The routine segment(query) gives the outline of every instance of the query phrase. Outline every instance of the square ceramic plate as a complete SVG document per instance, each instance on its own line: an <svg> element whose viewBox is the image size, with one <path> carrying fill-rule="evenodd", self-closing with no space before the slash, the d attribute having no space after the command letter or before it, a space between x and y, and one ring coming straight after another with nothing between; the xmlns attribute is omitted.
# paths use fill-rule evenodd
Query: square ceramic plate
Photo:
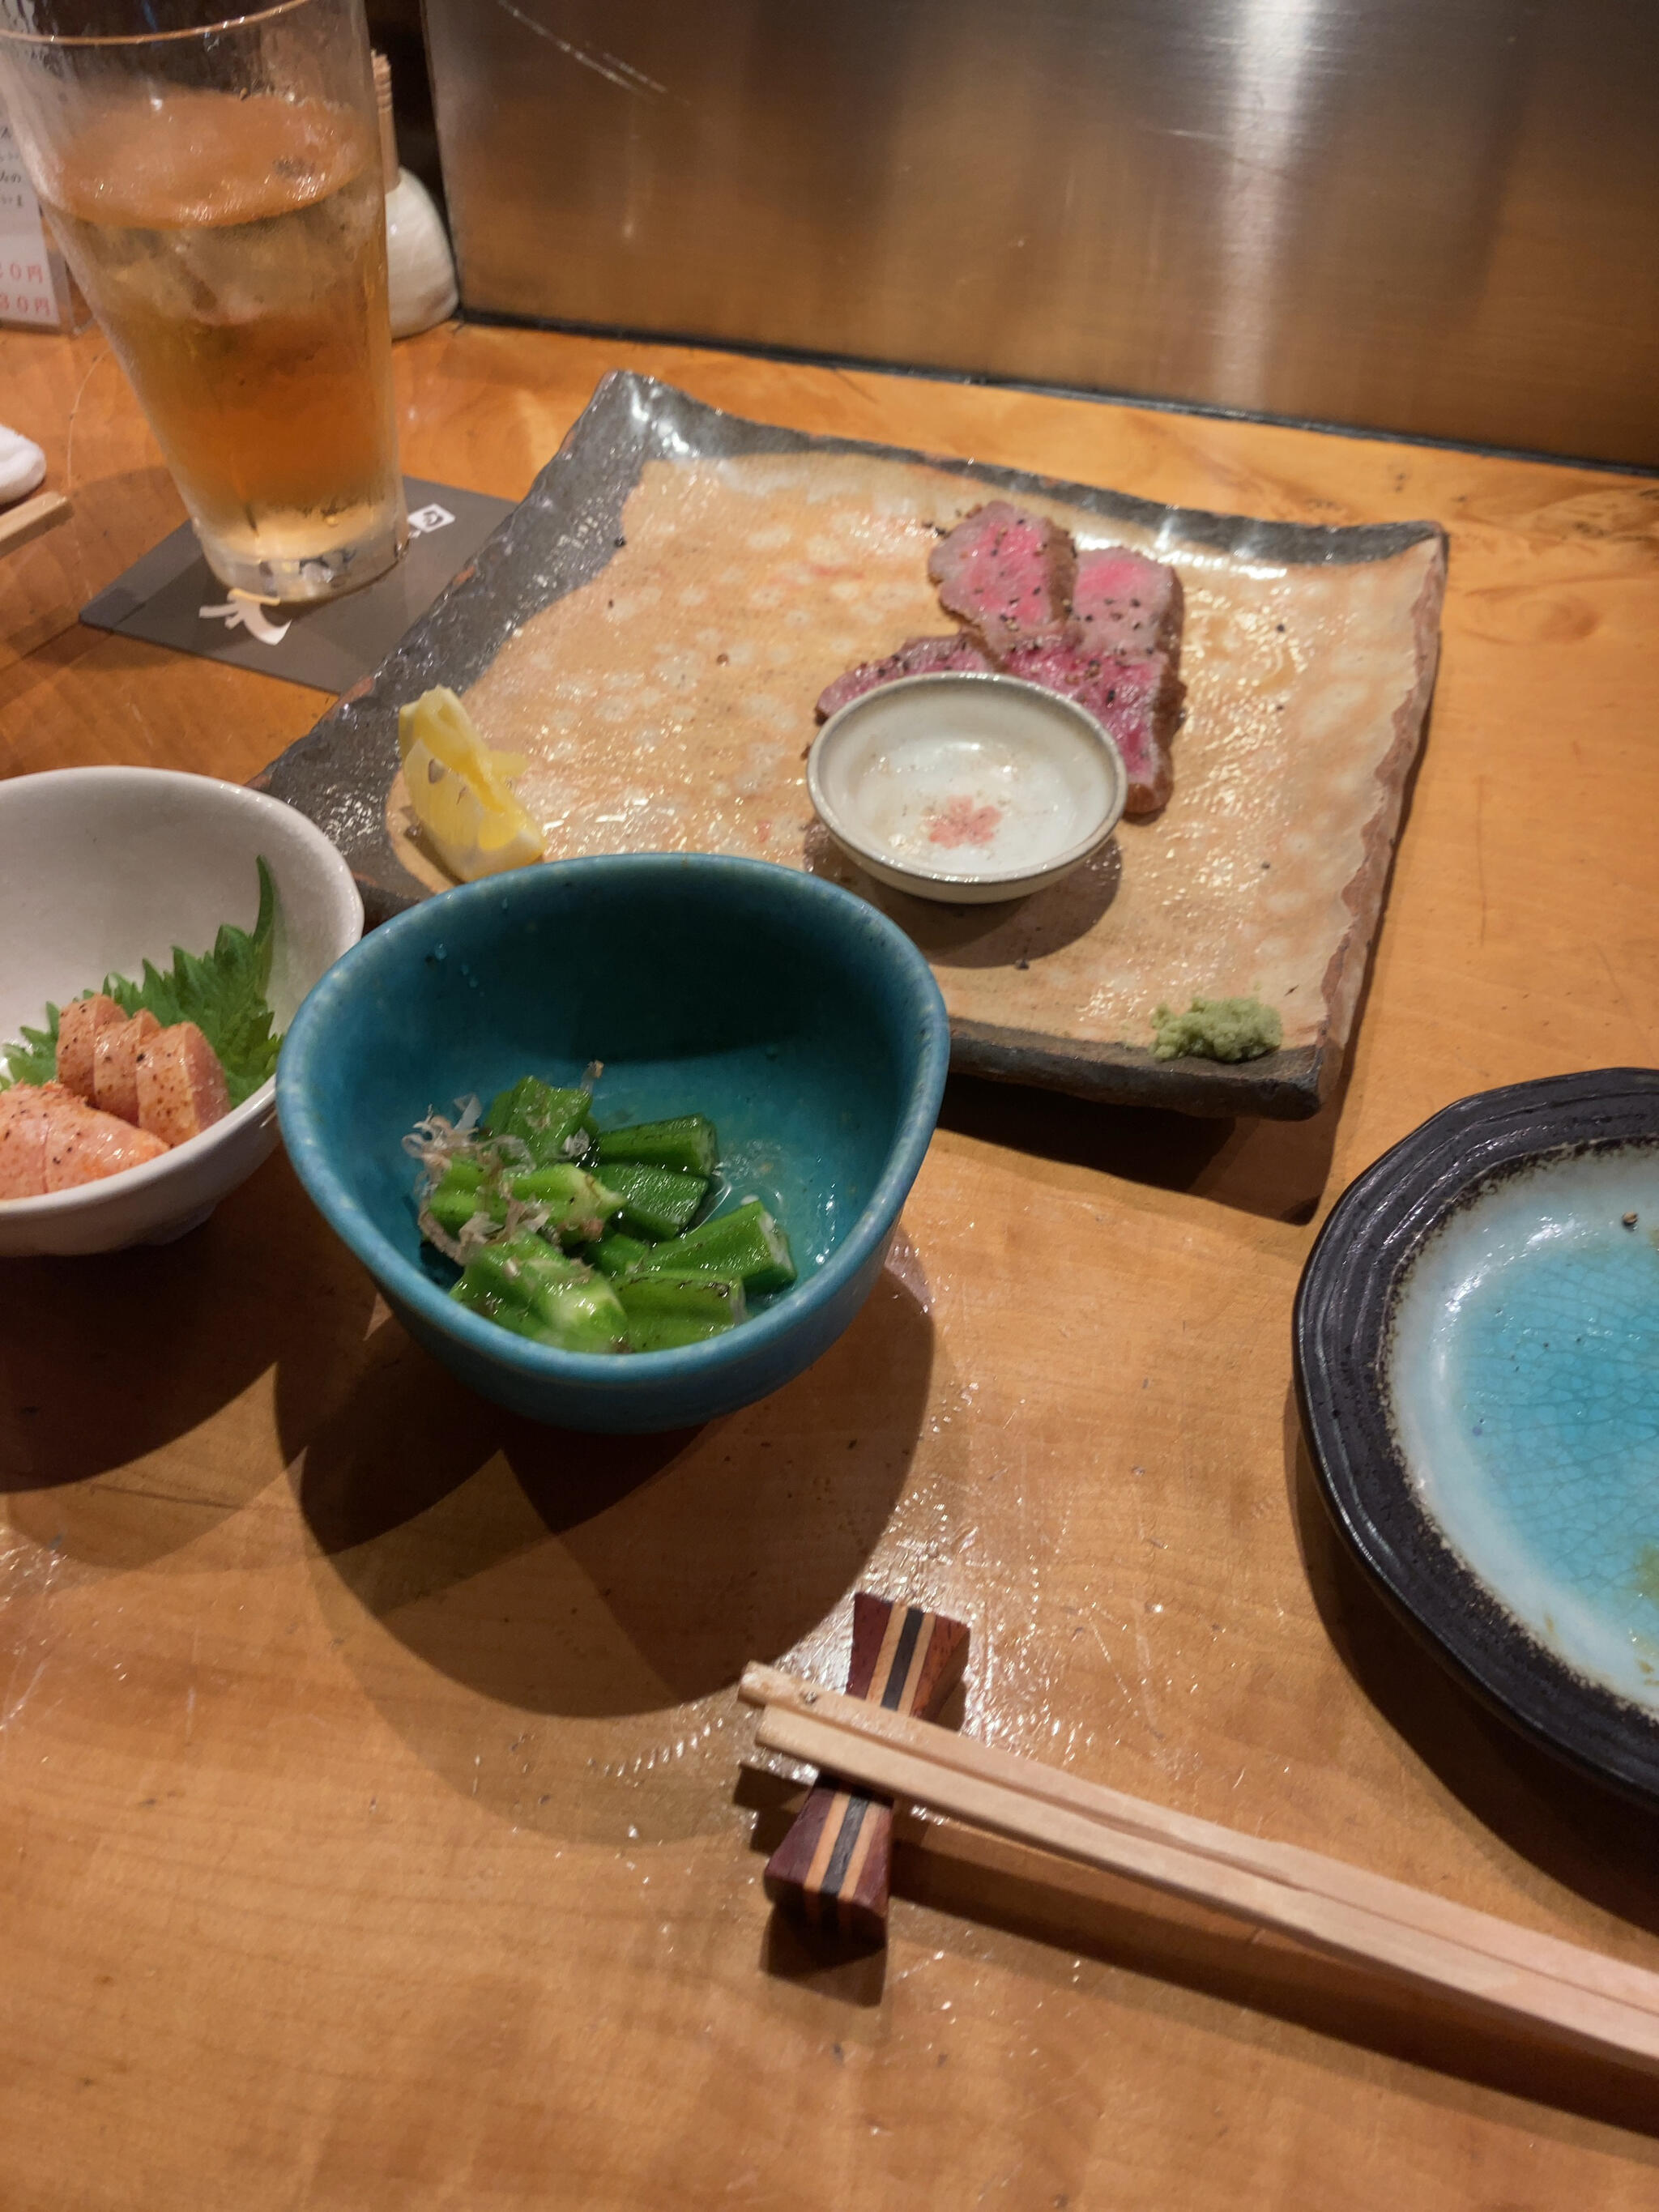
<svg viewBox="0 0 1659 2212"><path fill-rule="evenodd" d="M613 850L703 849L767 858L848 881L898 920L932 960L951 1015L954 1066L1108 1099L1292 1118L1316 1112L1334 1082L1351 1026L1432 684L1445 569L1444 535L1431 523L1316 528L1165 507L1108 490L743 422L649 380L611 374L514 514L381 667L266 771L264 787L310 814L347 854L376 918L446 884L414 831L398 781L395 710L434 683L460 691L492 745L530 757L519 794L546 828L549 859ZM1152 822L1126 823L1087 865L1050 890L1004 906L933 907L858 875L815 823L804 781L818 692L848 665L886 653L909 635L948 630L925 570L934 536L995 492L1056 518L1085 546L1127 543L1176 564L1186 586L1188 716L1175 744L1176 794ZM1200 995L1257 994L1282 1012L1285 1048L1240 1066L1151 1056L1152 1008Z"/></svg>

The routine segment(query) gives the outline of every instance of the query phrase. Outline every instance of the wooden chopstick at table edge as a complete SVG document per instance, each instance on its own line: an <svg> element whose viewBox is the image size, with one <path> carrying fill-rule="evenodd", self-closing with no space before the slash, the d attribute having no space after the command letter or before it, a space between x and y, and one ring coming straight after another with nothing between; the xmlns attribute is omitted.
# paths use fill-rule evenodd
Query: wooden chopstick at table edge
<svg viewBox="0 0 1659 2212"><path fill-rule="evenodd" d="M40 492L9 509L0 509L0 555L10 550L51 529L69 517L71 511L70 501L60 493Z"/></svg>
<svg viewBox="0 0 1659 2212"><path fill-rule="evenodd" d="M757 1744L831 1771L840 1778L1075 1860L1107 1869L1285 1932L1316 1947L1381 1966L1418 1982L1457 1992L1514 2018L1625 2058L1659 2063L1659 1975L1296 1845L1261 1838L1171 1810L958 1735L812 1686L763 1664L751 1663L738 1686L744 1700L763 1708Z"/></svg>

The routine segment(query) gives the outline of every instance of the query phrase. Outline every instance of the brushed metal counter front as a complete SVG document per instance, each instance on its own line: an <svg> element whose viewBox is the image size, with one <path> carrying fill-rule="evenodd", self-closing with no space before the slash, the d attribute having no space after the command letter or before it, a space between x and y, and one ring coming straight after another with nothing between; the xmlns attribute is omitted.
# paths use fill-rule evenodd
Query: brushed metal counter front
<svg viewBox="0 0 1659 2212"><path fill-rule="evenodd" d="M1644 0L829 0L811 8L766 0L425 0L444 168L468 312L741 343L1649 465L1659 461L1659 15Z"/></svg>

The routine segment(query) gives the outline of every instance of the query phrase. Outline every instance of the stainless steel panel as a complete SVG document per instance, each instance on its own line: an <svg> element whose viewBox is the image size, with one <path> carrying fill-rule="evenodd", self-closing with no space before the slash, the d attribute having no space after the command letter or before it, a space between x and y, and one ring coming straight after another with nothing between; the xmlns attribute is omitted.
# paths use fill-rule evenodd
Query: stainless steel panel
<svg viewBox="0 0 1659 2212"><path fill-rule="evenodd" d="M442 155L470 310L764 345L1659 465L1659 6L1652 0L425 0Z"/></svg>

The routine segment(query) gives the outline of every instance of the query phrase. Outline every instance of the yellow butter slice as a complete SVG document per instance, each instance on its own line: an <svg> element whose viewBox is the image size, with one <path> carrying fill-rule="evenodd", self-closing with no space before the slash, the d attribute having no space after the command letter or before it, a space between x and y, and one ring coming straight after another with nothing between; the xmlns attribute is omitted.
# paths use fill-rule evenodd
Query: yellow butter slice
<svg viewBox="0 0 1659 2212"><path fill-rule="evenodd" d="M511 793L507 778L523 770L522 757L490 752L459 698L448 687L435 687L398 711L398 744L411 810L447 869L465 882L534 861L544 850L542 833Z"/></svg>

